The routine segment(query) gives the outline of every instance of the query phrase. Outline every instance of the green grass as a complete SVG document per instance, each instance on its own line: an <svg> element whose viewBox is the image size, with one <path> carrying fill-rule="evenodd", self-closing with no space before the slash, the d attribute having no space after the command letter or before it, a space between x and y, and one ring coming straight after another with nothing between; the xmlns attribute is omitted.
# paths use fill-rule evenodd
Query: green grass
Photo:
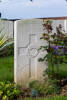
<svg viewBox="0 0 67 100"><path fill-rule="evenodd" d="M62 64L61 66L60 64L59 71L61 78L67 78L67 64Z"/></svg>
<svg viewBox="0 0 67 100"><path fill-rule="evenodd" d="M67 96L53 96L55 97L45 98L26 98L23 100L67 100Z"/></svg>
<svg viewBox="0 0 67 100"><path fill-rule="evenodd" d="M58 72L60 76L61 79L66 78L67 78L67 64L63 64L65 63L61 64L59 67L59 70L57 72L57 68L54 64L54 71L55 73ZM51 66L50 64L48 68L51 70L52 69Z"/></svg>
<svg viewBox="0 0 67 100"><path fill-rule="evenodd" d="M13 56L9 56L7 57L0 57L0 81L13 81L14 77L14 57Z"/></svg>

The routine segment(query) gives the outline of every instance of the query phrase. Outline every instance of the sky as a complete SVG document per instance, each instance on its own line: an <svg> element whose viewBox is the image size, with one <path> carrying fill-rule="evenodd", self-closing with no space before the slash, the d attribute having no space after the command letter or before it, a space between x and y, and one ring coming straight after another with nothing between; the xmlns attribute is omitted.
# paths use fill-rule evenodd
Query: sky
<svg viewBox="0 0 67 100"><path fill-rule="evenodd" d="M13 19L22 19L35 18L50 17L58 17L67 16L67 2L64 0L33 0L33 2L32 2L29 0L2 0L2 2L0 4L0 11L2 14L2 18Z"/></svg>

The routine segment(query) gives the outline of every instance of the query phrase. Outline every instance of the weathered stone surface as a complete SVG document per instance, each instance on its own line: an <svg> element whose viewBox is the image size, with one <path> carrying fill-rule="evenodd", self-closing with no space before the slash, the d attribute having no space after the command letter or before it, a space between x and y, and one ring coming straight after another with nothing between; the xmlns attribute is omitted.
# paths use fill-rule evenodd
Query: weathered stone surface
<svg viewBox="0 0 67 100"><path fill-rule="evenodd" d="M41 42L40 38L43 32L44 32L43 29L43 20L39 19L33 19L29 20L25 20L17 21L15 23L15 82L17 83L21 83L23 85L27 86L30 81L36 79L40 80L43 79L42 76L43 78L42 74L44 69L46 69L47 65L46 67L46 63L42 62L43 63L39 62L38 63L38 59L40 56L44 56L44 52L41 52L41 53L37 50L39 49L41 45L46 45L46 43L42 40Z"/></svg>

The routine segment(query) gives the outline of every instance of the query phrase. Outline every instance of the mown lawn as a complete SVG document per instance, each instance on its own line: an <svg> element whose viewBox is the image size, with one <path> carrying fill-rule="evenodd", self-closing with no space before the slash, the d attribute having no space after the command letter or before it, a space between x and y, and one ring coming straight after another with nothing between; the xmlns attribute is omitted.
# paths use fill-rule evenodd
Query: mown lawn
<svg viewBox="0 0 67 100"><path fill-rule="evenodd" d="M53 96L55 97L45 98L26 98L23 100L67 100L67 96Z"/></svg>
<svg viewBox="0 0 67 100"><path fill-rule="evenodd" d="M58 71L56 66L55 64L54 66L54 73L57 73L58 72L60 76L61 79L66 78L67 78L67 64L63 64L65 63L62 64L57 67L59 67L58 70L59 69ZM49 67L48 67L51 73L52 68L50 64L49 63Z"/></svg>
<svg viewBox="0 0 67 100"><path fill-rule="evenodd" d="M63 78L67 78L67 64L63 64L61 65L60 65L59 69L59 73L61 76L59 77Z"/></svg>
<svg viewBox="0 0 67 100"><path fill-rule="evenodd" d="M14 79L14 57L13 56L9 56L7 57L0 57L0 81L13 81Z"/></svg>

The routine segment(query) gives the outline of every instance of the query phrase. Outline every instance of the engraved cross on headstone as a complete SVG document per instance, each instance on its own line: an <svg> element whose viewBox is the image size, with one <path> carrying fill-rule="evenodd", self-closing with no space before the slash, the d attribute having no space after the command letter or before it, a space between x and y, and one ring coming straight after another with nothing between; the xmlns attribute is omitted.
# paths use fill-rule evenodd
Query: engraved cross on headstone
<svg viewBox="0 0 67 100"><path fill-rule="evenodd" d="M36 34L29 34L29 42L26 46L22 47L19 47L19 55L27 55L29 58L29 77L31 77L31 59L36 57L37 56L39 52L38 51L37 38ZM22 52L22 53L21 54L21 52Z"/></svg>

